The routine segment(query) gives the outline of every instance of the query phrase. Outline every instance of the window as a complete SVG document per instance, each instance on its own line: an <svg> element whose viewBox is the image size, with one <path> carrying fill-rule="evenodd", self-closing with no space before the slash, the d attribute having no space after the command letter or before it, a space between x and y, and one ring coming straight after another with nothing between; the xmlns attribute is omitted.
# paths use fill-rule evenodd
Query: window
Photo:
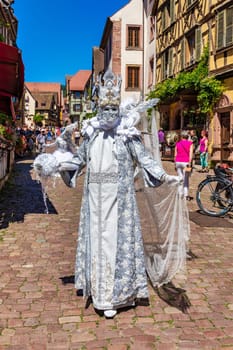
<svg viewBox="0 0 233 350"><path fill-rule="evenodd" d="M189 66L195 63L195 32L191 32L193 33L187 37L187 46L188 50L187 52L188 58L187 56L188 61L187 62L187 66Z"/></svg>
<svg viewBox="0 0 233 350"><path fill-rule="evenodd" d="M218 49L219 49L232 44L233 42L233 7L226 9L218 14L217 17L217 32L216 45Z"/></svg>
<svg viewBox="0 0 233 350"><path fill-rule="evenodd" d="M186 67L184 66L189 66L193 65L196 61L200 60L202 49L202 36L201 27L197 27L191 34L181 40L180 53L180 67L182 71Z"/></svg>
<svg viewBox="0 0 233 350"><path fill-rule="evenodd" d="M72 98L75 99L80 99L81 98L81 94L80 91L74 91L76 92L72 92Z"/></svg>
<svg viewBox="0 0 233 350"><path fill-rule="evenodd" d="M171 0L167 1L161 13L162 29L164 30L175 21L175 2L174 0Z"/></svg>
<svg viewBox="0 0 233 350"><path fill-rule="evenodd" d="M139 48L140 46L140 27L138 26L129 26L128 29L128 48Z"/></svg>
<svg viewBox="0 0 233 350"><path fill-rule="evenodd" d="M81 104L74 104L73 107L73 112L80 112L81 110Z"/></svg>
<svg viewBox="0 0 233 350"><path fill-rule="evenodd" d="M171 49L166 50L162 57L162 79L166 79L172 75L173 75L173 48L169 48Z"/></svg>
<svg viewBox="0 0 233 350"><path fill-rule="evenodd" d="M202 36L201 29L199 26L195 31L195 60L200 60L202 49Z"/></svg>
<svg viewBox="0 0 233 350"><path fill-rule="evenodd" d="M220 114L221 120L221 131L222 145L228 145L230 142L230 113L228 112L224 113L222 113Z"/></svg>
<svg viewBox="0 0 233 350"><path fill-rule="evenodd" d="M190 66L194 64L196 61L200 59L201 55L202 43L202 38L201 29L202 28L198 27L191 33L185 39L184 37L185 43L185 51L184 55L186 59L186 66Z"/></svg>
<svg viewBox="0 0 233 350"><path fill-rule="evenodd" d="M140 67L138 66L131 66L127 67L127 88L132 89L139 89L140 87Z"/></svg>
<svg viewBox="0 0 233 350"><path fill-rule="evenodd" d="M195 1L196 3L196 0L187 0L187 7L191 6Z"/></svg>
<svg viewBox="0 0 233 350"><path fill-rule="evenodd" d="M150 41L152 41L154 39L155 35L155 18L156 17L152 16L150 18Z"/></svg>
<svg viewBox="0 0 233 350"><path fill-rule="evenodd" d="M148 86L152 86L153 84L154 68L154 58L151 58L149 62L149 70L148 75L149 73L148 80Z"/></svg>

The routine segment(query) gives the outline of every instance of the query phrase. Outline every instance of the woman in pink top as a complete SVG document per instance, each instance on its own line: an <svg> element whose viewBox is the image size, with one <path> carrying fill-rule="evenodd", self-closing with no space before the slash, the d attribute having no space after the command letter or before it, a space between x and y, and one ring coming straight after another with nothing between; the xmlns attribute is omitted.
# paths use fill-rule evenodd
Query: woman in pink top
<svg viewBox="0 0 233 350"><path fill-rule="evenodd" d="M204 130L202 130L201 133L201 138L199 143L200 147L200 161L202 169L200 172L208 172L208 143L207 132Z"/></svg>
<svg viewBox="0 0 233 350"><path fill-rule="evenodd" d="M180 141L177 142L175 148L175 157L174 159L177 172L178 176L182 177L184 182L183 183L183 193L185 197L188 201L189 200L193 199L189 196L189 179L191 172L185 172L185 170L184 170L186 166L190 166L191 168L192 161L193 149L193 145L192 141L188 140L189 139L189 135L186 131L182 131L181 133L181 137Z"/></svg>

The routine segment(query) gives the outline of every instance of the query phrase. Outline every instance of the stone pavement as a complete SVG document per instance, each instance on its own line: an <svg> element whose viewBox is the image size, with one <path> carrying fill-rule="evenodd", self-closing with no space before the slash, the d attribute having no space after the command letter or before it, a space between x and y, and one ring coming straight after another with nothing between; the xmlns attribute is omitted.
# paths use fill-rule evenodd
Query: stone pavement
<svg viewBox="0 0 233 350"><path fill-rule="evenodd" d="M48 189L49 201L49 214L44 214L44 206L39 184L35 180L30 159L17 160L13 177L0 194L0 248L1 252L0 267L0 350L122 350L233 349L233 227L232 218L211 218L198 213L195 200L188 203L190 212L191 234L190 248L199 258L187 262L187 280L178 279L180 286L185 288L192 304L187 315L161 300L150 286L150 305L123 310L111 321L96 313L91 305L85 309L85 299L77 295L72 282L73 278L77 231L82 190L82 176L76 189L68 189L59 178L55 186ZM194 171L191 180L191 195L195 195L196 186L205 175ZM144 203L139 201L142 225L144 231L147 219ZM175 173L173 163L164 161L164 166L170 174Z"/></svg>

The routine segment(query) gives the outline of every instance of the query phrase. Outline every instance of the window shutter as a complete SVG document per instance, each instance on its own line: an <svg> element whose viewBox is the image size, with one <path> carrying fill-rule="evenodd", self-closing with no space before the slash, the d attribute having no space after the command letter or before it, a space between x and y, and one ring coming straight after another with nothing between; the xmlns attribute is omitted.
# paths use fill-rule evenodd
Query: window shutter
<svg viewBox="0 0 233 350"><path fill-rule="evenodd" d="M217 42L216 44L217 48L221 48L223 47L225 42L224 33L224 14L225 12L223 11L217 15Z"/></svg>
<svg viewBox="0 0 233 350"><path fill-rule="evenodd" d="M166 77L166 65L165 52L162 56L162 79L165 79Z"/></svg>
<svg viewBox="0 0 233 350"><path fill-rule="evenodd" d="M230 8L226 10L226 45L232 44L233 42L233 8Z"/></svg>
<svg viewBox="0 0 233 350"><path fill-rule="evenodd" d="M170 48L168 54L168 76L171 76L173 73L173 48Z"/></svg>
<svg viewBox="0 0 233 350"><path fill-rule="evenodd" d="M174 0L170 0L170 23L173 23L175 20L175 2Z"/></svg>
<svg viewBox="0 0 233 350"><path fill-rule="evenodd" d="M198 27L195 32L195 60L198 61L200 60L201 54L201 29L202 28Z"/></svg>
<svg viewBox="0 0 233 350"><path fill-rule="evenodd" d="M166 27L165 11L165 7L161 12L161 19L162 25L162 29L163 31Z"/></svg>
<svg viewBox="0 0 233 350"><path fill-rule="evenodd" d="M185 39L184 37L181 41L180 57L180 63L181 69L182 71L185 67Z"/></svg>

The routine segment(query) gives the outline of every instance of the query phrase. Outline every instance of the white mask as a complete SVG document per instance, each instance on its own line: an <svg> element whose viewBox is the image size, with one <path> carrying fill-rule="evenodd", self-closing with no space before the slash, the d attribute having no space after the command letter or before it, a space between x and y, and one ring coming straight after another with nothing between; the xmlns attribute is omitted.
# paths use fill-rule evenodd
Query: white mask
<svg viewBox="0 0 233 350"><path fill-rule="evenodd" d="M119 107L117 106L112 105L108 105L102 108L101 108L100 112L97 117L100 123L100 127L106 130L107 129L111 129L117 126L119 123L120 118L119 117Z"/></svg>

